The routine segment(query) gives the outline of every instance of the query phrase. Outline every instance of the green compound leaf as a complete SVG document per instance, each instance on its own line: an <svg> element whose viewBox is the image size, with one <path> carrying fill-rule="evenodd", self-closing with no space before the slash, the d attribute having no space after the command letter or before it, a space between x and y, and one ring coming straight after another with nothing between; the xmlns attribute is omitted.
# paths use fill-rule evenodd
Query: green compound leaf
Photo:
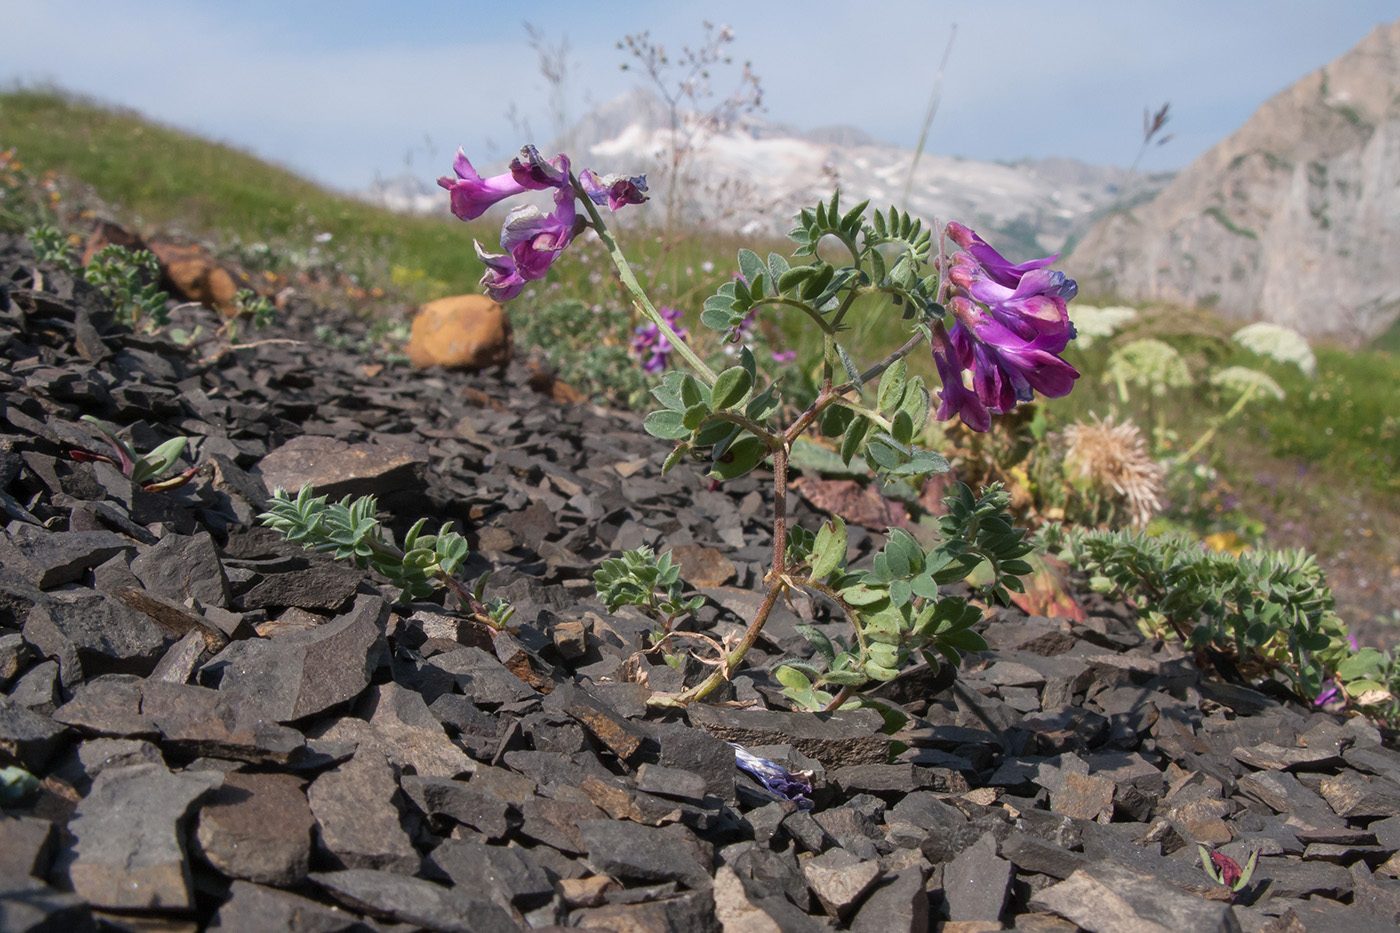
<svg viewBox="0 0 1400 933"><path fill-rule="evenodd" d="M861 446L867 434L873 425L870 420L859 415L850 425L842 440L840 453L843 463L849 466L853 458Z"/></svg>
<svg viewBox="0 0 1400 933"><path fill-rule="evenodd" d="M786 259L776 252L770 252L768 259L768 268L770 277L776 284L789 270L790 266Z"/></svg>
<svg viewBox="0 0 1400 933"><path fill-rule="evenodd" d="M773 676L785 687L800 691L810 691L812 684L811 679L789 662L773 670Z"/></svg>
<svg viewBox="0 0 1400 933"><path fill-rule="evenodd" d="M754 251L747 249L739 249L738 254L738 260L740 271L745 281L751 285L759 275L767 270L763 261Z"/></svg>
<svg viewBox="0 0 1400 933"><path fill-rule="evenodd" d="M951 630L941 636L942 642L965 652L979 652L987 650L987 643L981 635L969 628Z"/></svg>
<svg viewBox="0 0 1400 933"><path fill-rule="evenodd" d="M700 428L711 413L709 405L702 401L692 406L685 411L682 417L682 424L688 431L693 432Z"/></svg>
<svg viewBox="0 0 1400 933"><path fill-rule="evenodd" d="M844 521L838 516L834 516L830 522L822 526L818 533L813 547L811 565L811 572L813 580L823 580L838 569L845 559L847 550L847 530Z"/></svg>
<svg viewBox="0 0 1400 933"><path fill-rule="evenodd" d="M714 410L718 411L727 409L739 403L752 387L752 378L744 366L740 365L725 370L718 376L711 393L711 404Z"/></svg>
<svg viewBox="0 0 1400 933"><path fill-rule="evenodd" d="M655 411L651 413L645 418L643 426L645 431L653 436L670 440L678 440L688 438L693 432L683 424L683 412L668 409Z"/></svg>
<svg viewBox="0 0 1400 933"><path fill-rule="evenodd" d="M908 380L907 375L907 364L901 358L886 370L880 382L877 396L879 411L886 416L890 415L902 402Z"/></svg>
<svg viewBox="0 0 1400 933"><path fill-rule="evenodd" d="M767 449L757 437L750 435L737 440L714 462L711 474L723 480L734 479L751 471L763 461L768 453Z"/></svg>
<svg viewBox="0 0 1400 933"><path fill-rule="evenodd" d="M670 453L662 464L661 471L663 475L678 464L691 449L689 444L682 443L676 446Z"/></svg>

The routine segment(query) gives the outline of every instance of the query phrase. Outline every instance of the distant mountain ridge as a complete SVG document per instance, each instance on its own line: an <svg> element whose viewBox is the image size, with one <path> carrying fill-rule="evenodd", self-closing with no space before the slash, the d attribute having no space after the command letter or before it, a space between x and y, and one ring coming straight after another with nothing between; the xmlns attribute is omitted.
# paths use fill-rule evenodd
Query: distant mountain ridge
<svg viewBox="0 0 1400 933"><path fill-rule="evenodd" d="M1070 258L1069 269L1090 292L1111 292L1129 300L1152 300L1213 307L1229 317L1265 319L1293 327L1310 336L1330 335L1359 342L1380 333L1400 316L1400 23L1377 27L1349 52L1268 100L1242 127L1187 167L1152 202L1108 215L1085 236Z"/></svg>
<svg viewBox="0 0 1400 933"><path fill-rule="evenodd" d="M804 132L785 125L749 118L743 124L720 132L696 131L693 158L687 163L682 216L687 223L702 222L727 230L780 236L786 234L797 211L827 197L837 183L848 206L868 198L879 208L895 204L928 221L960 220L1021 259L1060 250L1086 232L1101 214L1123 199L1125 189L1154 191L1166 185L1172 175L1134 175L1121 168L1090 165L1070 159L1021 160L1013 163L988 162L923 153L906 204L902 198L914 151L883 143L853 126L831 125ZM541 151L570 153L577 167L650 175L654 202L664 205L670 118L664 101L642 88L601 105ZM396 210L442 210L446 198L429 180L403 175L379 184L369 198ZM660 224L665 218L654 212L647 220Z"/></svg>

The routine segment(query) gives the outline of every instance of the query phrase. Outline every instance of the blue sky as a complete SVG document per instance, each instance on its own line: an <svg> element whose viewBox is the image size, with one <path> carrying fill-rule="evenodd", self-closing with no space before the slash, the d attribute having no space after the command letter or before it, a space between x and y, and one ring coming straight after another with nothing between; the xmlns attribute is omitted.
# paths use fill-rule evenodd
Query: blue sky
<svg viewBox="0 0 1400 933"><path fill-rule="evenodd" d="M553 135L546 88L522 25L529 20L554 44L566 38L570 48L566 111L572 118L634 86L636 74L621 71L617 39L644 30L671 49L699 40L701 20L732 26L737 39L729 48L761 77L769 119L807 128L836 123L855 125L884 141L913 146L952 23L957 32L929 145L931 152L985 159L1067 156L1094 163L1128 165L1137 153L1143 108L1171 101L1173 141L1144 158L1143 169L1181 168L1239 126L1267 98L1348 50L1376 25L1400 17L1396 0L1144 0L1140 2L993 0L968 3L810 0L792 17L794 5L753 2L538 2L523 4L402 0L395 2L296 0L127 0L119 5L78 0L0 0L5 36L0 82L52 83L246 149L328 184L352 190L406 169L430 178L445 173L458 144L483 164Z"/></svg>

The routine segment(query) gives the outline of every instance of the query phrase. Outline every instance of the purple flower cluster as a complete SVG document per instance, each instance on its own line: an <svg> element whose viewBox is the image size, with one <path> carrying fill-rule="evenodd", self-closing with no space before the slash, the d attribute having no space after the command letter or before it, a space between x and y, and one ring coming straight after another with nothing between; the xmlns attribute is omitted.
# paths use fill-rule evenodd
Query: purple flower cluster
<svg viewBox="0 0 1400 933"><path fill-rule="evenodd" d="M950 222L946 234L962 249L953 256L947 277L953 286L949 306L955 320L945 335L936 329L932 350L943 386L937 419L946 420L956 413L974 431L990 429L990 412L1006 413L1038 392L1050 398L1067 396L1080 372L1059 357L1076 333L1067 312L1067 302L1077 294L1077 284L1061 272L1047 269L1057 255L1013 265L969 228ZM963 371L971 371L971 389L964 385Z"/></svg>
<svg viewBox="0 0 1400 933"><path fill-rule="evenodd" d="M587 223L578 215L575 199L583 196L614 211L627 204L641 203L647 199L645 176L598 175L586 169L576 181L571 175L569 158L562 153L547 162L533 146L525 146L511 163L507 173L482 179L460 148L454 160L454 176L439 177L438 184L449 191L452 212L462 220L475 220L496 203L529 190L555 189L554 210L547 215L534 206L517 207L509 213L502 230L501 245L506 252L499 254L487 253L477 241L474 245L478 256L487 268L480 285L498 302L516 297L530 281L542 280L555 260Z"/></svg>
<svg viewBox="0 0 1400 933"><path fill-rule="evenodd" d="M666 367L673 348L671 343L661 332L656 324L649 321L636 328L630 346L633 355L640 360L644 371L655 374L663 371ZM688 339L690 333L681 324L683 314L681 310L664 306L658 309L661 316L682 340Z"/></svg>

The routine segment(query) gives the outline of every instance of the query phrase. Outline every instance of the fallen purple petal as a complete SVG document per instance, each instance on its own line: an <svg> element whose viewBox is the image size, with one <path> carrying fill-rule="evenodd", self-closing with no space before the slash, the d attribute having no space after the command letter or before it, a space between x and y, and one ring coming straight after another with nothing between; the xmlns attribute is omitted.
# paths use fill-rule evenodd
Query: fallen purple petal
<svg viewBox="0 0 1400 933"><path fill-rule="evenodd" d="M792 772L774 762L754 755L742 746L732 742L728 744L735 749L737 767L756 778L773 792L794 802L801 810L811 810L814 805L810 798L813 774L809 771Z"/></svg>

